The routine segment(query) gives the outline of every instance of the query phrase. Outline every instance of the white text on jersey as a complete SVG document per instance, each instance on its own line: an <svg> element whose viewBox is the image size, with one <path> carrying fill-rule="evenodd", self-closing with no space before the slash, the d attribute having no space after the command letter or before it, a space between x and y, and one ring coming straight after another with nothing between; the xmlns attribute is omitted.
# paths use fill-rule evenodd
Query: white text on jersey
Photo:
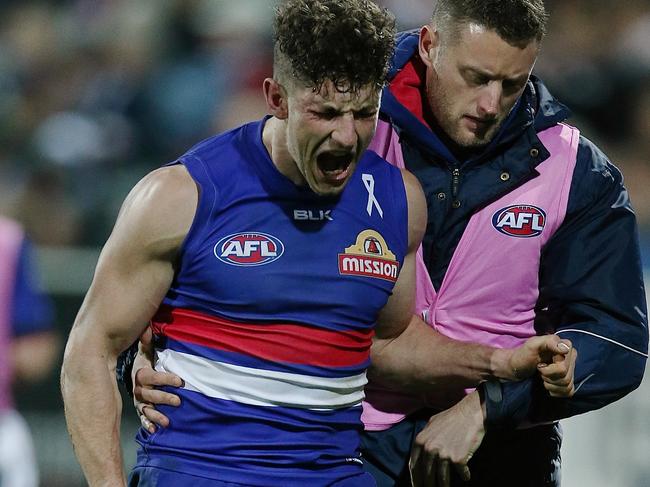
<svg viewBox="0 0 650 487"><path fill-rule="evenodd" d="M331 212L333 210L294 210L294 220L299 221L321 221L325 220L332 221Z"/></svg>

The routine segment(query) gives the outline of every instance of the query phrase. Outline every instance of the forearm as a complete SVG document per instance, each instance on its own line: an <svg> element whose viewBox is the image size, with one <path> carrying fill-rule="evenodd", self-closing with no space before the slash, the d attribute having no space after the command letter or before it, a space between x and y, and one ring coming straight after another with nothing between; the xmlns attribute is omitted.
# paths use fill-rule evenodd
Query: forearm
<svg viewBox="0 0 650 487"><path fill-rule="evenodd" d="M119 436L121 409L121 401L115 379L115 357L101 350L96 350L71 336L66 351L62 370L61 383L66 419L76 455L90 487L120 487L125 485Z"/></svg>
<svg viewBox="0 0 650 487"><path fill-rule="evenodd" d="M383 385L411 391L422 392L445 386L458 387L474 387L484 380L495 378L512 380L516 378L510 365L511 351L498 349L482 345L462 342L448 338L436 331L417 317L414 317L407 328L397 337L384 339L376 338L371 349L371 367L369 371L370 379Z"/></svg>

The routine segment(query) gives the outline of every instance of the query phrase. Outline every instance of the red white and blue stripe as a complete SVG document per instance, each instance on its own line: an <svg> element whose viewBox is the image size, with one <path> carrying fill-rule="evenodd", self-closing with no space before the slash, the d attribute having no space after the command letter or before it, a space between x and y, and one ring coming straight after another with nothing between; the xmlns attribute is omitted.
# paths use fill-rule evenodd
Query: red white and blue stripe
<svg viewBox="0 0 650 487"><path fill-rule="evenodd" d="M369 350L373 333L372 329L336 331L289 323L241 323L185 309L163 310L152 323L154 333L164 340L164 348L157 353L157 369L173 372L184 378L185 388L213 398L236 401L245 404L261 406L285 406L323 410L359 406L363 398L363 389L367 381L365 371L369 364ZM168 321L157 321L162 316Z"/></svg>
<svg viewBox="0 0 650 487"><path fill-rule="evenodd" d="M285 464L295 478L277 478L277 485L316 485L313 474L325 480L358 474L360 461L357 455L361 405L373 332L371 328L343 332L290 323L242 323L196 311L163 307L152 322L158 348L156 369L175 373L185 379L184 389L168 389L181 397L182 404L180 408L161 407L172 424L151 436L142 431L138 437L142 445L139 464L173 469L194 475L204 475L247 485L271 485L268 480L280 475L277 466ZM181 468L175 464L176 456L185 455ZM204 427L213 424L216 430ZM240 463L233 467L233 458Z"/></svg>

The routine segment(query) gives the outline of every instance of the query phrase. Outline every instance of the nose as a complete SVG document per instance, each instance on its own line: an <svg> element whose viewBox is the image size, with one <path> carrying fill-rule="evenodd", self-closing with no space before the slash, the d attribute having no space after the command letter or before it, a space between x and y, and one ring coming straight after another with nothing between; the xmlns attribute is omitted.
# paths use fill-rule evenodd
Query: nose
<svg viewBox="0 0 650 487"><path fill-rule="evenodd" d="M349 113L347 113L337 119L334 129L331 136L332 140L339 148L349 150L353 149L356 145L358 138L354 116Z"/></svg>
<svg viewBox="0 0 650 487"><path fill-rule="evenodd" d="M502 85L497 81L490 81L481 91L478 101L478 116L488 118L495 117L498 113L502 97Z"/></svg>

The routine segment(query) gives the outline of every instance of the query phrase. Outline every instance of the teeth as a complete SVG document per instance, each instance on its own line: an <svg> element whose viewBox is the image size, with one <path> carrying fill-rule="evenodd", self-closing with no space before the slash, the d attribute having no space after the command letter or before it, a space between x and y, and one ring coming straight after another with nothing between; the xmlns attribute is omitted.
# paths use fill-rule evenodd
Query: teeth
<svg viewBox="0 0 650 487"><path fill-rule="evenodd" d="M348 154L342 154L338 155L329 153L325 153L318 156L318 163L320 167L323 172L342 171L346 169L350 164L352 157Z"/></svg>

